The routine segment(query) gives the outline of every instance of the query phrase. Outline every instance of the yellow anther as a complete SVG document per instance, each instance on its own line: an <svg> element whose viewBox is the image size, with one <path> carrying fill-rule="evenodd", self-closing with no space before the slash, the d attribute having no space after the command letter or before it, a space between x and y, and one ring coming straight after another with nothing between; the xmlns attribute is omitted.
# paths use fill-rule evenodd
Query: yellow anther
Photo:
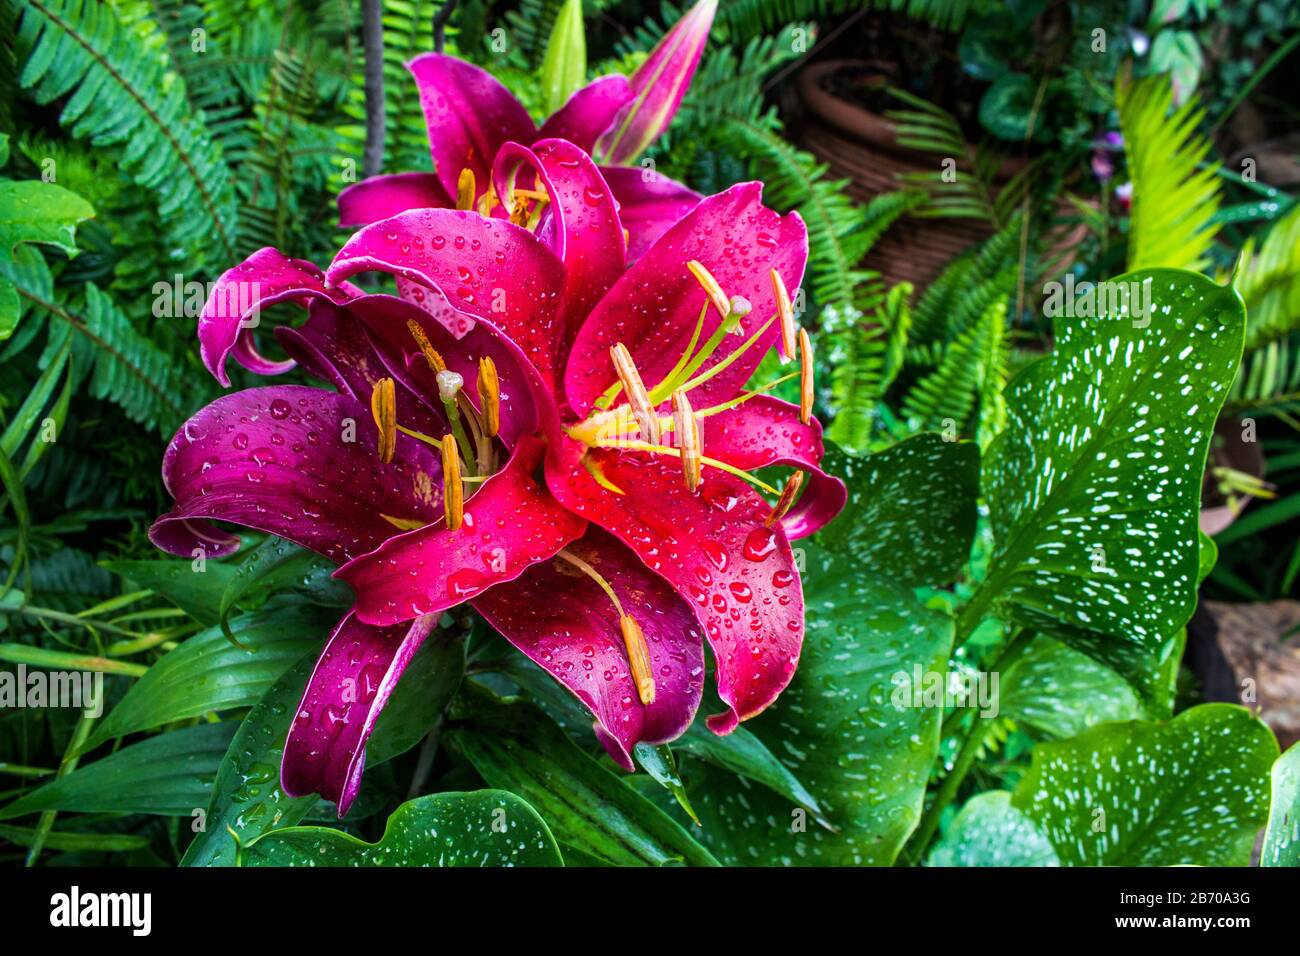
<svg viewBox="0 0 1300 956"><path fill-rule="evenodd" d="M417 344L430 368L436 373L446 370L447 366L441 356L432 346L426 334L417 321L413 320L407 320L407 327Z"/></svg>
<svg viewBox="0 0 1300 956"><path fill-rule="evenodd" d="M788 361L795 356L797 345L797 328L791 300L785 285L778 271L774 267L770 272L777 313L780 320L780 325L783 361Z"/></svg>
<svg viewBox="0 0 1300 956"><path fill-rule="evenodd" d="M797 469L786 481L778 501L765 521L766 527L770 528L788 512L794 501L805 478L805 472Z"/></svg>
<svg viewBox="0 0 1300 956"><path fill-rule="evenodd" d="M694 412L685 392L678 390L672 394L673 424L677 446L681 453L681 461L686 486L689 492L695 492L701 482L702 462L702 451L699 425Z"/></svg>
<svg viewBox="0 0 1300 956"><path fill-rule="evenodd" d="M731 301L717 281L703 264L697 260L692 260L687 263L688 268L703 288L717 311L723 319L727 318L731 311Z"/></svg>
<svg viewBox="0 0 1300 956"><path fill-rule="evenodd" d="M652 405L640 375L628 350L622 343L617 343L610 351L615 370L644 439L653 444L659 444L661 432L659 419Z"/></svg>
<svg viewBox="0 0 1300 956"><path fill-rule="evenodd" d="M500 390L498 373L492 358L484 356L480 359L477 383L477 389L482 409L484 434L488 437L493 437L498 434L500 422Z"/></svg>
<svg viewBox="0 0 1300 956"><path fill-rule="evenodd" d="M457 210L473 210L477 193L476 182L476 176L471 168L466 167L461 170L458 178L456 206Z"/></svg>
<svg viewBox="0 0 1300 956"><path fill-rule="evenodd" d="M641 703L648 706L654 702L656 694L655 682L650 664L648 651L643 632L636 620L629 615L624 614L620 619L620 626L632 675Z"/></svg>
<svg viewBox="0 0 1300 956"><path fill-rule="evenodd" d="M813 352L809 337L806 330L801 328L798 333L798 349L800 360L800 383L801 387L800 400L800 422L805 425L810 423L814 399L814 381Z"/></svg>
<svg viewBox="0 0 1300 956"><path fill-rule="evenodd" d="M423 527L428 523L420 519L400 518L381 513L380 516L396 528L402 531L415 530Z"/></svg>
<svg viewBox="0 0 1300 956"><path fill-rule="evenodd" d="M444 435L441 441L441 459L443 475L445 519L446 527L452 532L460 529L463 519L463 489L458 448L456 440L453 435Z"/></svg>
<svg viewBox="0 0 1300 956"><path fill-rule="evenodd" d="M372 390L371 404L372 414L379 432L378 453L381 461L386 464L392 461L395 450L397 429L396 420L395 387L393 378L385 377L376 382Z"/></svg>

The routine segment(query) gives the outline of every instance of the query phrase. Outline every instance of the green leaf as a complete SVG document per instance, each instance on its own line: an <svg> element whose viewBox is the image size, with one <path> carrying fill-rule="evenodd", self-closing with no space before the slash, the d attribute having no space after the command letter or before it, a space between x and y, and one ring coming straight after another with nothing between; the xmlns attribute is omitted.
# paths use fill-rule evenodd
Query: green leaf
<svg viewBox="0 0 1300 956"><path fill-rule="evenodd" d="M241 648L231 644L217 627L193 636L155 662L96 729L81 751L87 752L113 738L212 712L252 706L293 663L310 649L320 647L332 623L330 613L295 606L241 616L234 625Z"/></svg>
<svg viewBox="0 0 1300 956"><path fill-rule="evenodd" d="M972 632L996 599L1000 614L1026 627L1047 633L1121 673L1146 700L1156 696L1161 679L1160 660L1168 637L1181 631L1195 607L1199 556L1198 515L1202 475L1213 423L1241 356L1244 315L1237 293L1196 274L1153 269L1112 280L1130 291L1125 304L1102 317L1058 322L1055 352L1022 371L1008 388L1008 426L986 453L984 481L995 543L987 576L958 621L959 641ZM1144 318L1131 307L1139 298L1147 300Z"/></svg>
<svg viewBox="0 0 1300 956"><path fill-rule="evenodd" d="M666 745L653 745L646 743L637 743L634 748L634 755L637 762L652 779L671 794L679 806L696 824L700 823L691 805L670 747Z"/></svg>
<svg viewBox="0 0 1300 956"><path fill-rule="evenodd" d="M973 443L944 441L938 434L919 434L866 458L853 458L831 447L822 465L825 470L846 480L850 496L843 512L817 536L817 545L854 564L862 573L879 573L904 586L942 585L956 578L968 557L975 527L979 466L979 450Z"/></svg>
<svg viewBox="0 0 1300 956"><path fill-rule="evenodd" d="M297 827L276 831L243 848L241 863L253 866L399 866L408 867L563 866L559 850L545 822L529 804L512 793L499 790L484 790L468 793L436 793L404 803L389 817L383 836L373 845L341 831L323 827Z"/></svg>
<svg viewBox="0 0 1300 956"><path fill-rule="evenodd" d="M1152 866L1191 864L1206 866L1248 865L1257 832L1264 825L1268 810L1268 773L1279 751L1271 730L1242 707L1225 704L1208 704L1195 707L1166 723L1129 722L1101 725L1070 740L1037 745L1030 769L1013 793L1011 804L1035 822L1048 837L1063 865Z"/></svg>
<svg viewBox="0 0 1300 956"><path fill-rule="evenodd" d="M919 820L927 782L939 748L941 711L931 707L910 706L911 700L894 701L902 681L946 672L953 625L948 617L922 608L910 592L891 581L869 575L837 556L810 545L803 580L807 627L800 663L789 686L772 706L746 725L777 754L818 799L836 832L801 823L802 811L787 800L740 780L711 771L703 788L688 777L694 804L704 824L702 837L724 862L775 865L890 865Z"/></svg>
<svg viewBox="0 0 1300 956"><path fill-rule="evenodd" d="M204 572L195 571L190 561L178 560L118 560L101 562L102 567L136 585L153 591L183 610L201 624L209 626L219 623L221 598L236 573L236 566L217 562L204 562Z"/></svg>
<svg viewBox="0 0 1300 956"><path fill-rule="evenodd" d="M1276 760L1271 769L1271 806L1260 861L1261 866L1300 867L1300 743L1291 747Z"/></svg>
<svg viewBox="0 0 1300 956"><path fill-rule="evenodd" d="M1051 638L1038 635L1024 652L999 678L999 714L1058 738L1071 737L1101 723L1140 719L1146 716L1135 692L1115 671Z"/></svg>
<svg viewBox="0 0 1300 956"><path fill-rule="evenodd" d="M33 180L29 181L0 181L0 259L12 261L14 248L22 241L56 246L69 256L76 255L75 234L77 224L95 215L92 205L76 194L55 184Z"/></svg>
<svg viewBox="0 0 1300 956"><path fill-rule="evenodd" d="M447 735L448 742L459 749L489 785L519 794L544 815L560 842L614 865L660 865L676 863L709 866L718 862L678 824L647 799L578 748L542 712L527 704L491 704L475 701L470 724Z"/></svg>
<svg viewBox="0 0 1300 956"><path fill-rule="evenodd" d="M124 748L45 785L0 809L0 820L47 810L68 810L90 813L144 813L185 818L207 805L212 779L236 729L233 721L213 724L204 724L154 736Z"/></svg>
<svg viewBox="0 0 1300 956"><path fill-rule="evenodd" d="M206 815L206 829L195 837L181 863L187 866L222 866L235 864L236 844L229 832L234 831L245 846L271 830L293 826L320 802L316 796L290 798L280 789L280 764L287 735L307 680L315 666L317 654L309 652L271 686L243 720L219 768ZM379 719L367 747L367 769L372 769L414 747L429 731L459 686L464 667L465 642L453 633L437 630L413 657Z"/></svg>
<svg viewBox="0 0 1300 956"><path fill-rule="evenodd" d="M306 587L312 591L317 603L350 605L351 591L340 582L330 582L329 575L334 566L318 555L284 539L269 536L236 568L228 579L220 598L219 623L227 638L235 640L228 621L229 614L254 591L273 592L295 586Z"/></svg>
<svg viewBox="0 0 1300 956"><path fill-rule="evenodd" d="M586 74L586 43L581 0L567 0L557 14L540 71L540 80L544 95L545 109L548 114L557 111L582 84Z"/></svg>
<svg viewBox="0 0 1300 956"><path fill-rule="evenodd" d="M1049 841L1031 820L1010 804L1011 794L1005 791L990 791L975 796L964 805L929 855L926 865L934 867L1059 867L1059 860Z"/></svg>

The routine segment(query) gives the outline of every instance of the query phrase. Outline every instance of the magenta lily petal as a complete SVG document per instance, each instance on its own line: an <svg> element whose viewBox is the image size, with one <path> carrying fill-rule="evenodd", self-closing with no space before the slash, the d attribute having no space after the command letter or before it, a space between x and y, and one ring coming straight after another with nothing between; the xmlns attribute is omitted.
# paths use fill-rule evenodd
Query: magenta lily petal
<svg viewBox="0 0 1300 956"><path fill-rule="evenodd" d="M365 746L378 718L407 665L431 632L436 619L428 616L394 627L375 627L363 623L350 611L334 629L307 683L284 748L281 766L281 788L289 798L319 794L337 805L339 818L345 815L358 794L365 765Z"/></svg>
<svg viewBox="0 0 1300 956"><path fill-rule="evenodd" d="M532 477L543 457L544 445L530 436L519 442L509 463L464 502L464 524L456 531L448 530L442 522L397 535L373 551L349 561L334 573L357 591L356 613L366 624L387 625L438 612L476 596L495 584L515 579L532 565L549 558L584 532L587 522L563 509Z"/></svg>
<svg viewBox="0 0 1300 956"><path fill-rule="evenodd" d="M568 544L565 549L590 565L603 576L644 631L656 688L654 702L642 705L629 668L617 613L609 598L593 580L558 557L534 565L515 581L495 586L474 600L474 606L494 628L571 692L595 715L598 737L614 759L630 771L635 769L630 752L637 742L660 743L677 737L690 725L701 699L704 670L701 632L689 605L613 536L592 526L581 539Z"/></svg>
<svg viewBox="0 0 1300 956"><path fill-rule="evenodd" d="M806 426L800 422L798 406L761 394L717 415L701 419L705 454L746 471L772 466L789 466L805 471L805 486L800 498L780 522L788 539L793 540L813 534L838 514L847 501L847 490L843 481L822 471L818 465L824 454L821 424L814 418Z"/></svg>
<svg viewBox="0 0 1300 956"><path fill-rule="evenodd" d="M542 424L541 404L553 405L549 395L527 372L528 364L516 347L485 323L475 327L458 341L449 333L442 322L430 317L427 308L420 308L406 300L385 295L371 295L358 298L349 305L350 313L368 328L371 337L379 346L379 355L389 373L417 395L438 396L435 372L430 368L407 325L410 320L417 323L451 370L462 376L466 393L476 408L482 408L477 381L480 358L491 358L497 370L500 388L500 437L507 447L513 447L520 436L536 432ZM425 289L426 298L444 301L440 293ZM549 417L556 420L557 412L551 407Z"/></svg>
<svg viewBox="0 0 1300 956"><path fill-rule="evenodd" d="M697 259L711 272L728 296L742 296L750 302L753 310L740 322L744 335L728 336L727 341L700 369L709 370L777 313L769 270L776 267L791 291L801 282L808 251L806 226L796 212L781 216L761 204L761 183L743 183L704 200L673 226L627 271L590 314L574 342L565 373L566 394L576 415L586 415L598 397L616 381L608 350L620 341L629 349L647 386L660 381L673 367L686 348L707 295L685 265ZM779 323L773 320L752 348L723 371L691 391L691 400L697 410L734 396L756 369L763 355L779 338ZM704 339L719 325L719 315L710 307L705 319Z"/></svg>
<svg viewBox="0 0 1300 956"><path fill-rule="evenodd" d="M205 365L221 384L228 387L230 382L225 366L226 358L233 353L236 359L251 371L272 375L291 366L266 360L258 353L251 340L251 330L261 309L281 301L293 301L303 305L314 298L324 298L339 303L347 301L354 290L347 288L326 289L321 271L309 262L288 258L274 248L266 247L254 253L240 264L227 271L218 279L203 308L198 324L201 356Z"/></svg>
<svg viewBox="0 0 1300 956"><path fill-rule="evenodd" d="M782 529L764 526L771 507L741 479L707 466L697 494L685 490L680 466L675 460L629 451L587 450L587 455L608 481L625 492L620 495L599 485L581 464L582 446L568 439L546 459L547 484L563 506L612 533L673 587L693 609L714 652L719 695L729 710L708 720L716 733L727 733L771 703L790 681L799 657L804 629L802 589L790 546Z"/></svg>
<svg viewBox="0 0 1300 956"><path fill-rule="evenodd" d="M392 371L371 340L363 323L355 313L354 305L373 297L362 296L345 308L322 301L310 303L308 322L299 328L278 327L276 335L285 351L310 375L333 386L368 407L375 384ZM392 375L402 387L395 390L398 421L404 426L428 434L442 434L447 428L446 416L440 405L434 405L423 397L436 394L436 384L432 391L417 388L404 376Z"/></svg>
<svg viewBox="0 0 1300 956"><path fill-rule="evenodd" d="M347 187L338 194L339 226L344 227L360 227L414 208L443 208L455 205L453 196L449 196L435 173L410 172L397 174L375 176Z"/></svg>
<svg viewBox="0 0 1300 956"><path fill-rule="evenodd" d="M634 263L674 224L698 205L703 196L670 178L648 169L631 167L606 166L601 168L601 172L619 205L619 217L628 234L627 260Z"/></svg>
<svg viewBox="0 0 1300 956"><path fill-rule="evenodd" d="M338 561L371 551L397 530L384 516L431 521L442 514L440 461L423 445L399 434L396 457L386 466L376 456L377 434L369 409L348 396L302 386L269 386L225 395L198 412L174 436L163 459L163 479L175 502L173 509L158 519L150 530L151 541L164 550L186 556L205 543L185 537L195 518L223 520L280 536Z"/></svg>
<svg viewBox="0 0 1300 956"><path fill-rule="evenodd" d="M563 285L563 266L556 255L527 230L499 219L487 219L468 211L424 209L410 211L365 227L350 238L327 269L326 278L332 284L367 270L391 273L439 293L458 310L496 327L519 347L551 390L559 373L563 338L556 305Z"/></svg>
<svg viewBox="0 0 1300 956"><path fill-rule="evenodd" d="M419 89L437 176L448 196L456 196L459 174L466 166L474 171L480 190L486 184L492 162L500 146L509 141L530 143L536 135L536 127L527 111L505 87L488 72L456 58L437 53L427 53L416 57L408 65Z"/></svg>
<svg viewBox="0 0 1300 956"><path fill-rule="evenodd" d="M590 157L575 145L560 139L540 140L530 149L511 142L499 151L493 174L499 196L510 195L510 183L524 165L536 170L551 199L548 210L551 215L552 247L563 263L564 279L560 310L569 339L593 307L622 274L625 266L625 244L623 226L611 191Z"/></svg>
<svg viewBox="0 0 1300 956"><path fill-rule="evenodd" d="M612 124L620 109L635 95L627 78L619 73L599 78L576 91L565 104L544 122L537 139L557 138L569 141L587 153L591 153L599 136Z"/></svg>
<svg viewBox="0 0 1300 956"><path fill-rule="evenodd" d="M624 106L597 145L605 162L616 165L631 162L668 128L688 88L706 44L716 9L718 0L699 0L664 36L629 80L635 98Z"/></svg>

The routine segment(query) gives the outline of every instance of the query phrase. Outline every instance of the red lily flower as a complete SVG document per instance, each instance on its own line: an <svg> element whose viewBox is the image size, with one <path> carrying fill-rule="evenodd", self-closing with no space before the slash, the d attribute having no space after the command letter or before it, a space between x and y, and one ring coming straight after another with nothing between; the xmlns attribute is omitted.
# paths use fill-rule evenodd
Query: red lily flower
<svg viewBox="0 0 1300 956"><path fill-rule="evenodd" d="M664 37L630 79L621 75L603 76L578 91L538 129L525 108L492 74L454 57L436 53L422 54L408 64L420 91L435 172L380 175L350 186L338 196L340 224L359 227L413 208L474 208L487 215L504 214L488 176L500 148L508 142L530 145L542 139L562 138L604 159L603 174L620 205L624 224L629 231L629 256L634 259L702 198L689 188L651 170L626 167L668 127L687 90L707 40L717 0L699 0Z"/></svg>
<svg viewBox="0 0 1300 956"><path fill-rule="evenodd" d="M205 363L223 381L225 356L238 349L247 313L277 300L307 303L307 324L275 331L286 353L338 392L295 386L256 388L224 397L196 414L171 441L163 474L177 505L150 530L156 544L177 554L228 554L238 543L209 522L220 518L288 538L342 563L336 574L355 588L358 602L333 632L308 686L286 745L281 779L286 793L321 792L346 812L359 787L366 737L397 679L441 612L466 600L515 646L555 677L593 712L598 739L630 771L635 743L671 741L689 726L701 699L704 639L713 649L719 695L728 708L708 725L723 734L771 704L795 671L803 635L802 587L789 540L814 532L844 506L845 486L821 471L821 428L811 416L811 361L805 333L798 336L805 400L799 407L742 388L779 336L789 357L796 337L785 289L798 288L807 256L806 229L796 213L782 217L761 205L759 183L742 184L701 202L626 269L624 231L613 195L590 157L566 140L504 145L490 176L508 207L524 206L532 229L469 211L418 208L370 225L351 237L325 273L266 249L222 277L200 324ZM389 272L406 287L406 297L362 294L344 280L365 271ZM256 296L243 314L222 315L232 284L257 282ZM771 465L796 469L783 494L752 473ZM546 191L514 188L522 173Z"/></svg>

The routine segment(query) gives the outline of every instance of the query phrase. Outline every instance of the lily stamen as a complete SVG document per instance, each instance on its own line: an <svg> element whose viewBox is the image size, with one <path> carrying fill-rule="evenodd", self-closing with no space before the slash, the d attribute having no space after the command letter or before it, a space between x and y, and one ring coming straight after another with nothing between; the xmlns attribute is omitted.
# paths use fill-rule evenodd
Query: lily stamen
<svg viewBox="0 0 1300 956"><path fill-rule="evenodd" d="M620 629L631 672L641 703L647 706L655 700L655 684L643 631L635 619L626 613L616 593L606 579L587 562L566 550L561 550L556 556L586 575L600 587L611 601L620 618Z"/></svg>
<svg viewBox="0 0 1300 956"><path fill-rule="evenodd" d="M800 401L800 422L805 425L810 423L813 408L814 396L814 373L812 348L807 331L801 328L798 334L798 350L801 364L800 369L801 394Z"/></svg>
<svg viewBox="0 0 1300 956"><path fill-rule="evenodd" d="M500 391L498 371L491 357L482 357L479 362L477 389L482 409L484 434L489 438L497 436L500 426Z"/></svg>
<svg viewBox="0 0 1300 956"><path fill-rule="evenodd" d="M697 411L695 415L697 419L713 416L734 408L752 399L771 391L782 384L799 376L800 372L794 371L756 388L745 391L739 396L726 402Z"/></svg>
<svg viewBox="0 0 1300 956"><path fill-rule="evenodd" d="M611 440L598 443L595 447L611 449L624 449L644 451L681 458L681 449L635 440ZM751 474L725 462L702 455L699 460L701 464L729 473L772 495L779 495L779 490Z"/></svg>
<svg viewBox="0 0 1300 956"><path fill-rule="evenodd" d="M639 373L627 348L620 342L611 348L611 358L633 414L642 434L646 439L655 444L659 442L661 433L659 419L647 393Z"/></svg>
<svg viewBox="0 0 1300 956"><path fill-rule="evenodd" d="M716 363L708 369L679 386L680 390L689 391L719 374L740 358L747 351L764 335L775 319L774 317L766 322L748 339L724 359Z"/></svg>
<svg viewBox="0 0 1300 956"><path fill-rule="evenodd" d="M686 488L691 492L695 492L701 482L702 460L701 440L698 422L685 392L680 390L673 393L672 397L674 430L681 453L681 459Z"/></svg>
<svg viewBox="0 0 1300 956"><path fill-rule="evenodd" d="M778 317L781 323L782 362L788 362L794 357L797 346L797 328L792 303L786 287L778 271L774 267L770 273Z"/></svg>
<svg viewBox="0 0 1300 956"><path fill-rule="evenodd" d="M395 385L392 378L385 377L376 382L372 390L371 403L372 415L379 431L378 444L378 454L382 463L387 464L391 462L395 452L397 427L396 420Z"/></svg>
<svg viewBox="0 0 1300 956"><path fill-rule="evenodd" d="M417 321L408 319L407 327L429 366L435 374L446 370L447 366L441 355L432 346L426 334Z"/></svg>
<svg viewBox="0 0 1300 956"><path fill-rule="evenodd" d="M451 435L445 435L441 442L441 459L443 475L444 508L445 512L444 518L447 529L451 531L459 531L463 520L463 487L461 479L460 455L455 438Z"/></svg>
<svg viewBox="0 0 1300 956"><path fill-rule="evenodd" d="M475 203L475 199L477 195L476 177L471 167L466 167L461 170L458 179L457 188L456 209L464 211L473 210Z"/></svg>
<svg viewBox="0 0 1300 956"><path fill-rule="evenodd" d="M717 281L704 265L697 260L690 260L687 264L688 269L701 285L714 307L722 318L726 319L731 313L731 301Z"/></svg>
<svg viewBox="0 0 1300 956"><path fill-rule="evenodd" d="M464 380L460 374L445 368L437 374L436 379L440 397L455 441L460 449L468 470L474 475L472 464L477 460L475 454L476 446L471 441L465 430L461 415L461 396Z"/></svg>
<svg viewBox="0 0 1300 956"><path fill-rule="evenodd" d="M770 528L788 512L794 501L805 478L805 472L801 470L795 470L787 480L781 492L780 497L765 521L765 527Z"/></svg>

